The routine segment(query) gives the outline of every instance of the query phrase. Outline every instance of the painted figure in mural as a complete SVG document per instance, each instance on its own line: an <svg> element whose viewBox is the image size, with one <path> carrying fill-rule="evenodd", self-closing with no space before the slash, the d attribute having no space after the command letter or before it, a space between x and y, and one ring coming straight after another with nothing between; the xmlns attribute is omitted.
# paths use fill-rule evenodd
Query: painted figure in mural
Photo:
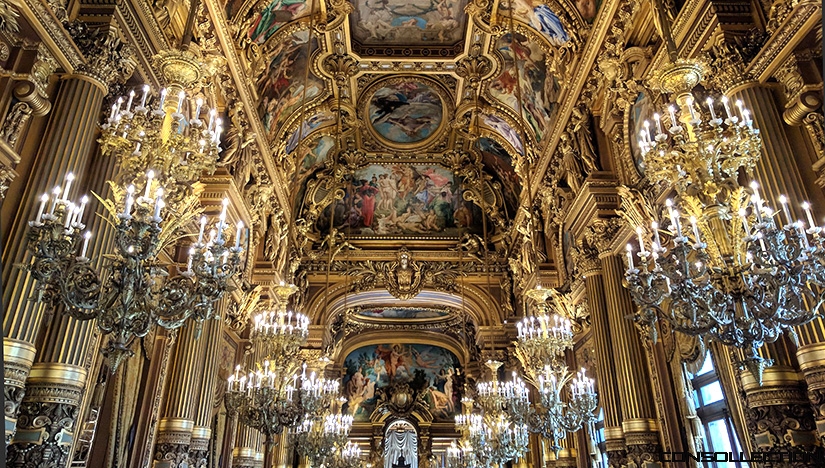
<svg viewBox="0 0 825 468"><path fill-rule="evenodd" d="M429 85L412 80L398 83L380 88L372 96L369 107L369 116L370 122L375 131L384 138L397 143L414 143L428 138L439 126L442 120L442 105L440 97Z"/></svg>
<svg viewBox="0 0 825 468"><path fill-rule="evenodd" d="M248 36L251 41L258 43L262 43L272 36L283 23L299 17L307 8L305 0L273 0L253 23L248 32Z"/></svg>
<svg viewBox="0 0 825 468"><path fill-rule="evenodd" d="M557 14L539 0L511 0L501 5L506 12L512 3L513 7L513 15L514 19L527 23L533 28L538 31L553 45L562 45L570 40L570 38Z"/></svg>
<svg viewBox="0 0 825 468"><path fill-rule="evenodd" d="M461 385L458 359L450 352L437 346L395 343L375 345L364 347L350 353L345 360L346 375L343 380L344 395L348 400L348 409L357 421L367 421L376 404L376 390L396 383L407 383L421 386L415 389L423 394L431 412L438 418L443 420L451 417L454 413L460 397L457 391Z"/></svg>
<svg viewBox="0 0 825 468"><path fill-rule="evenodd" d="M348 233L354 235L380 235L435 234L457 236L460 228L467 227L477 230L472 221L476 216L472 205L461 203L462 192L454 186L454 173L440 166L425 166L409 164L387 165L374 164L356 171L354 177L345 178L343 199L336 202L334 220L337 228L349 228ZM319 218L317 227L321 233L329 229L331 208L329 206Z"/></svg>

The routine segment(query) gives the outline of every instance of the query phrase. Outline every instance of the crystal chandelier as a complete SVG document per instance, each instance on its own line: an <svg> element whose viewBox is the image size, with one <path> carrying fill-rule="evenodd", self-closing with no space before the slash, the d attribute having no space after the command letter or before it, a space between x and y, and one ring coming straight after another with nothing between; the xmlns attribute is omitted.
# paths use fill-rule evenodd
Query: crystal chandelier
<svg viewBox="0 0 825 468"><path fill-rule="evenodd" d="M486 364L492 374L491 381L477 383L477 403L481 410L480 414L472 414L473 400L468 398L462 400L464 410L462 414L456 416L456 428L462 433L467 449L462 451L464 467L502 465L507 462L519 458L527 451L529 440L528 428L525 422L530 412L529 392L525 383L513 373L513 382L498 382L497 374L502 362L489 360Z"/></svg>
<svg viewBox="0 0 825 468"><path fill-rule="evenodd" d="M209 242L202 243L206 218L202 219L200 237L191 249L187 270L171 278L167 267L161 264L157 257L172 241L171 234L184 226L183 219L169 215L165 187L153 183L156 174L151 170L146 173L143 192L137 197L135 186L131 183L123 190L114 190L117 198L122 198L122 205L111 201L104 202L114 225L114 255L110 256L102 274L95 271L87 255L92 232L85 231L84 216L89 197L84 195L77 204L69 200L74 174L67 174L63 188L55 187L51 194L42 194L36 219L28 223L27 247L32 255L31 263L21 266L30 271L39 284L37 299L49 304L51 310L61 310L79 320L97 319L97 326L111 337L103 351L109 360L111 372L115 372L122 360L132 355L131 343L134 338L145 336L154 323L168 329L179 328L190 316L200 322L213 316L215 303L232 287L232 279L240 272L243 223L235 226L235 245L231 248L226 240L231 228L226 223L227 199Z"/></svg>
<svg viewBox="0 0 825 468"><path fill-rule="evenodd" d="M676 331L744 350L744 365L760 383L762 370L771 364L756 353L760 346L776 340L785 330L795 339L793 327L811 321L824 298L819 294L825 284L825 240L814 220L808 202L802 204L808 223L794 218L785 196L779 198L782 214L771 210L760 195L758 183L752 181L747 188L739 183L742 177L751 179L761 150L761 139L749 112L740 100L733 103L724 95L718 100L707 98L704 113L691 90L703 77L703 66L680 59L662 71L658 78L663 90L671 94L677 102L667 108L666 113L654 115L655 125L645 121L645 129L639 136L647 177L654 183L662 183L675 189L675 197L666 201L667 220L648 220L641 226L638 217L624 215L635 226L639 241L638 253L630 244L627 248L627 285L635 302L640 306L636 319L655 341L657 320L664 319ZM647 240L646 226L652 230L652 243Z"/></svg>
<svg viewBox="0 0 825 468"><path fill-rule="evenodd" d="M345 449L349 432L353 421L353 416L342 414L341 408L346 399L338 399L336 405L314 411L306 411L303 421L293 429L292 436L298 453L302 456L307 457L310 462L310 466L326 466L328 462L334 458L336 453Z"/></svg>
<svg viewBox="0 0 825 468"><path fill-rule="evenodd" d="M573 334L571 321L562 315L551 313L550 308L547 303L547 299L557 294L554 290L543 288L539 285L532 289L527 290L524 294L536 304L537 312L526 316L517 324L518 336L516 344L518 354L521 359L528 374L542 372L545 367L552 363L568 349L573 349Z"/></svg>
<svg viewBox="0 0 825 468"><path fill-rule="evenodd" d="M333 398L333 389L336 394L338 386L329 384L325 379L316 379L314 375L306 376L306 366L300 376L301 383L299 388L298 380L301 367L298 358L300 348L307 341L309 320L305 315L287 311L289 297L297 290L296 286L281 284L274 288L277 302L277 310L263 312L255 317L250 337L260 360L254 364L255 370L245 373L239 364L236 368L236 373L228 377L228 390L225 395L227 410L236 415L241 423L259 431L264 435L265 445L264 466L271 466L272 449L274 445L274 436L295 425L304 413L304 405L317 409Z"/></svg>
<svg viewBox="0 0 825 468"><path fill-rule="evenodd" d="M561 448L559 442L565 438L568 433L575 432L596 419L595 412L598 402L593 379L587 377L583 367L574 378L565 366L552 366L548 365L538 377L538 387L540 399L529 419L529 426L532 431L540 434L551 443L551 447L557 456ZM563 398L566 388L569 395Z"/></svg>
<svg viewBox="0 0 825 468"><path fill-rule="evenodd" d="M559 314L552 313L547 301L551 296L559 307L562 299L556 290L543 288L538 285L524 294L533 301L533 306L527 309L532 314L524 318L518 325L517 355L521 361L530 380L539 390L540 399L530 413L527 419L529 429L550 441L552 448L557 455L561 448L559 442L570 432L578 431L586 424L595 420L595 410L598 402L592 379L587 378L583 368L574 379L563 362L564 351L573 348L573 333L570 320Z"/></svg>
<svg viewBox="0 0 825 468"><path fill-rule="evenodd" d="M326 461L324 466L327 468L360 468L364 466L361 459L362 452L360 447L356 443L349 441L342 447L334 452L332 457Z"/></svg>

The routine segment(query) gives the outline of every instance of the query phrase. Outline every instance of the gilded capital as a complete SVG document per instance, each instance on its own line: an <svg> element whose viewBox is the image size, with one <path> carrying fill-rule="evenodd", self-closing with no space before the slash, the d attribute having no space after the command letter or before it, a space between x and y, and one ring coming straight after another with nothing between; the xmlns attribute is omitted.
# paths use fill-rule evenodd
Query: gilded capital
<svg viewBox="0 0 825 468"><path fill-rule="evenodd" d="M134 46L122 41L117 28L112 25L100 27L90 27L83 23L78 23L71 30L74 40L86 59L86 63L78 67L78 72L88 76L107 88L112 84L125 82L134 72L136 66Z"/></svg>
<svg viewBox="0 0 825 468"><path fill-rule="evenodd" d="M589 244L595 247L600 255L609 253L617 235L621 228L621 222L619 218L609 218L605 219L601 218L593 221L585 232L585 238Z"/></svg>

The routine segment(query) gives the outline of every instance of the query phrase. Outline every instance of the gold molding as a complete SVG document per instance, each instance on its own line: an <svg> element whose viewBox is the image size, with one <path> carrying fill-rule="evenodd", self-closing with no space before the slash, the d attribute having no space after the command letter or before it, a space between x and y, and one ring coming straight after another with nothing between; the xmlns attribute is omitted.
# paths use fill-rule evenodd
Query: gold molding
<svg viewBox="0 0 825 468"><path fill-rule="evenodd" d="M162 418L158 425L158 432L184 432L191 433L194 428L194 422L195 421L181 418Z"/></svg>
<svg viewBox="0 0 825 468"><path fill-rule="evenodd" d="M750 372L743 372L741 376L742 387L745 392L768 389L770 387L777 387L798 386L802 378L799 373L791 368L780 366L774 366L764 369L762 377L762 382L761 386Z"/></svg>
<svg viewBox="0 0 825 468"><path fill-rule="evenodd" d="M3 347L4 359L6 360L7 364L12 362L22 364L29 368L33 364L36 354L36 347L33 345L27 342L10 338L4 337L3 342Z"/></svg>
<svg viewBox="0 0 825 468"><path fill-rule="evenodd" d="M205 427L194 427L192 430L192 439L203 439L210 440L212 432L211 428Z"/></svg>
<svg viewBox="0 0 825 468"><path fill-rule="evenodd" d="M804 372L815 367L819 367L825 365L825 341L813 344L801 346L797 351L797 358L800 368Z"/></svg>
<svg viewBox="0 0 825 468"><path fill-rule="evenodd" d="M658 428L657 422L653 419L630 419L622 421L622 428L624 433L657 432Z"/></svg>
<svg viewBox="0 0 825 468"><path fill-rule="evenodd" d="M624 429L621 427L605 427L605 440L615 440L624 439Z"/></svg>
<svg viewBox="0 0 825 468"><path fill-rule="evenodd" d="M86 369L82 367L65 364L48 362L46 363L37 363L32 366L27 382L30 384L61 384L84 387L86 381L87 373Z"/></svg>

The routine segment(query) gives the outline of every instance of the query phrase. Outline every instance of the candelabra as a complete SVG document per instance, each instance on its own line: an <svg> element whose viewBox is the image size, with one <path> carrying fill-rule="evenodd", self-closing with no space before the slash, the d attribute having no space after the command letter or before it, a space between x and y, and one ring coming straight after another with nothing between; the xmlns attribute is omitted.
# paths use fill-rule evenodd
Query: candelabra
<svg viewBox="0 0 825 468"><path fill-rule="evenodd" d="M332 457L328 459L325 465L328 468L361 468L363 465L361 458L362 451L358 444L350 441L340 449L335 451Z"/></svg>
<svg viewBox="0 0 825 468"><path fill-rule="evenodd" d="M174 218L166 223L166 232L161 226L165 205L163 187L157 188L151 198L153 171L146 174L145 191L136 198L134 185L127 186L121 212L111 201L105 204L114 220L114 251L102 276L91 266L91 260L87 256L91 233L84 231L83 217L89 199L84 195L78 205L68 200L74 176L69 172L63 189L55 187L51 196L44 194L35 220L29 223L27 246L32 255L32 263L22 266L30 271L40 286L37 298L77 319L84 320L97 319L97 326L110 337L103 351L109 361L113 373L124 359L132 355L131 343L134 338L145 336L154 323L169 329L179 328L190 316L199 321L211 317L214 305L230 287L229 280L239 273L242 225L238 226L235 247L224 247L224 222L218 225L217 238L208 246L196 245L210 255L197 256L194 271L191 257L188 271L168 279L168 269L157 261L157 257L169 241L169 234L181 226ZM225 210L220 217L225 220Z"/></svg>
<svg viewBox="0 0 825 468"><path fill-rule="evenodd" d="M457 444L454 440L447 449L446 454L446 464L447 468L476 468L481 466L476 462L474 452L468 439L464 438Z"/></svg>
<svg viewBox="0 0 825 468"><path fill-rule="evenodd" d="M150 96L150 86L144 85L139 105L131 108L137 93L132 89L127 98L121 97L113 105L107 122L102 126L101 149L104 155L115 157L119 166L118 178L123 182L136 181L148 168L157 171L154 182L164 188L168 204L177 208L186 196L192 194L193 186L203 172L214 172L220 149L220 137L223 130L222 123L215 108L207 111L202 99L196 98L194 107L180 84L170 86L174 96L165 88L161 90L154 109L148 106L147 100Z"/></svg>
<svg viewBox="0 0 825 468"><path fill-rule="evenodd" d="M538 287L527 291L524 294L536 303L537 313L527 316L517 324L518 336L516 344L517 352L528 374L535 380L534 374L541 372L546 366L551 364L568 349L572 349L573 343L573 332L570 320L558 314L552 314L546 300L555 294L555 290Z"/></svg>
<svg viewBox="0 0 825 468"><path fill-rule="evenodd" d="M792 327L809 322L823 301L822 291L825 284L825 242L822 229L815 224L809 203L802 203L808 225L794 218L784 196L779 198L783 214L774 213L763 201L756 181L745 187L739 184L742 177L750 177L760 155L761 140L750 114L741 101L732 102L724 96L719 99L725 114L717 114L717 102L710 98L705 102L709 116L701 112L691 90L702 78L703 67L686 61L678 61L662 72L658 79L663 90L675 96L676 104L668 107L667 118L654 114L655 126L646 121L639 139L648 179L675 187L676 197L666 202L669 230L661 230L657 220L645 222L652 230L652 244L646 242L650 237L637 218L625 215L635 226L639 241L638 253L628 244L626 284L639 308L636 319L655 341L657 320L664 318L675 331L743 349L745 357L742 363L760 383L763 368L771 364L756 353L764 343L775 341L784 330L795 338Z"/></svg>
<svg viewBox="0 0 825 468"><path fill-rule="evenodd" d="M482 410L486 413L495 414L502 413L506 414L515 421L520 422L524 421L530 409L529 392L526 384L513 371L513 381L499 382L497 376L498 370L503 364L499 361L489 361L485 364L491 371L492 377L490 381L477 383L477 402Z"/></svg>
<svg viewBox="0 0 825 468"><path fill-rule="evenodd" d="M551 447L557 456L561 447L559 443L570 432L575 432L596 419L597 397L593 380L587 377L583 367L574 378L565 366L552 367L548 365L538 377L538 386L540 397L536 410L529 418L529 426L532 431L540 434L551 443ZM565 388L569 388L569 395L566 402L562 397Z"/></svg>

